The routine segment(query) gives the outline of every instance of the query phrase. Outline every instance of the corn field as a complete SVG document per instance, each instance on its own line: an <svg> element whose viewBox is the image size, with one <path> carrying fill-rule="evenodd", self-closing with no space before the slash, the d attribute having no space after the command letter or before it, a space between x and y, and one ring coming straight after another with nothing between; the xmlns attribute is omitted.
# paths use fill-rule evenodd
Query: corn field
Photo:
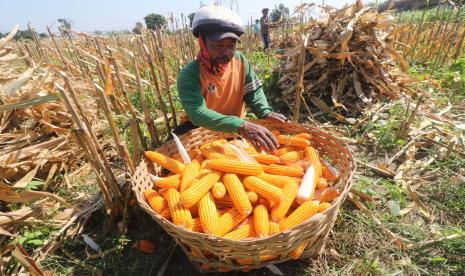
<svg viewBox="0 0 465 276"><path fill-rule="evenodd" d="M44 275L37 264L58 248L61 241L81 234L91 215L97 210L104 209L109 219L108 226L118 221L119 232L125 233L131 214L131 191L128 183L145 150L152 149L164 143L170 133L180 122L182 110L176 87L176 78L183 66L197 57L197 40L191 35L187 18L170 16L168 29L144 30L141 35L97 36L62 28L54 32L47 27L49 38L39 38L32 26L27 26L34 36L32 40L18 41L12 40L20 26L15 27L8 36L0 40L0 191L1 209L0 218L1 248L0 273L5 275L7 264L14 260L19 264L9 268L9 272ZM336 36L316 36L315 41L324 45L302 49L302 33L311 32L309 26L316 26L315 22L300 17L281 24L272 33L274 46L288 50L286 55L279 54L283 69L278 69L280 84L287 93L284 100L297 101L287 103L295 118L299 119L300 101L307 112L310 103L333 115L347 108L335 100L336 106L330 108L316 96L323 95L316 85L342 93L343 85L331 83L334 79L330 77L320 80L321 72L343 70L355 65L367 66L364 58L351 61L349 56L357 54L357 49L335 54L333 64L317 60L311 64L317 64L308 74L317 79L304 80L306 62L313 53L329 55L325 50L337 48L330 43ZM444 21L424 21L425 11L419 22L412 18L400 20L392 31L391 42L399 52L391 53L398 61L402 59L411 64L421 64L433 71L446 66L464 54L465 23L461 19L464 8L458 7L451 9L442 4L435 11L446 16ZM52 224L58 230L34 251L26 250L19 242L11 243L20 231L38 223ZM247 55L256 51L261 45L250 26L237 48ZM351 84L349 99L360 97L361 85L355 72L348 80ZM86 196L74 187L74 183L86 182L90 180L96 188L92 196ZM71 200L60 196L60 189L73 191ZM379 91L394 91L396 99L401 89L384 86ZM345 36L341 27L338 35ZM289 70L290 59L294 66ZM348 62L341 66L340 60ZM344 15L341 20L349 21Z"/></svg>
<svg viewBox="0 0 465 276"><path fill-rule="evenodd" d="M463 19L464 11L463 7L459 6L451 6L446 4L440 5L433 9L401 14L398 16L399 26L396 32L395 40L397 49L404 53L403 57L413 64L418 64L427 66L431 71L448 65L464 53L465 23Z"/></svg>

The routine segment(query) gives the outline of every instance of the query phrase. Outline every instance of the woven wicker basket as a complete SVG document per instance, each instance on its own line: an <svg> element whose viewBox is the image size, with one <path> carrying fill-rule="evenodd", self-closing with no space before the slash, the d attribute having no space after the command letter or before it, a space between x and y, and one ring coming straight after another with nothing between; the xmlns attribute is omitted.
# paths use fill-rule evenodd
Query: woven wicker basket
<svg viewBox="0 0 465 276"><path fill-rule="evenodd" d="M193 264L200 268L203 263L202 269L208 268L213 271L237 270L248 268L259 268L271 263L283 262L290 259L289 254L304 241L310 241L300 258L306 258L318 254L323 250L325 242L336 219L340 205L345 199L350 189L352 175L355 169L355 164L352 154L342 142L332 136L313 128L309 128L295 123L272 123L262 120L253 120L254 123L260 124L268 128L277 128L283 133L291 134L304 132L312 134L312 144L319 152L320 156L327 156L340 173L340 179L336 186L342 191L339 197L333 202L331 207L323 212L317 214L307 221L297 226L283 232L264 238L259 238L237 241L190 231L184 228L176 226L153 211L144 199L143 193L147 188L152 188L153 184L150 179L149 172L156 173L160 168L145 160L140 163L132 179L132 188L139 204L153 219L171 235L188 256ZM232 137L234 135L198 128L187 133L179 138L187 149L195 148L207 142L218 139ZM175 143L171 141L155 150L169 156L177 152ZM250 265L240 265L234 260L251 257L254 263ZM260 256L278 255L275 259L265 262L260 262ZM191 252L197 252L194 257Z"/></svg>

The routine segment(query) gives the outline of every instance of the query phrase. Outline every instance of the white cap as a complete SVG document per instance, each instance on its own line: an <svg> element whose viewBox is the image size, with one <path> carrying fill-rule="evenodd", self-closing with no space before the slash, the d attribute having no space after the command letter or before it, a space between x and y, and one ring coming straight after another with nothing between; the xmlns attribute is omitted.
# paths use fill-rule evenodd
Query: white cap
<svg viewBox="0 0 465 276"><path fill-rule="evenodd" d="M231 10L221 6L214 5L212 6L205 6L199 9L195 14L193 20L192 26L193 30L193 34L198 38L199 33L205 34L212 33L231 32L236 34L239 36L243 34L245 30L243 25L243 21L239 14Z"/></svg>

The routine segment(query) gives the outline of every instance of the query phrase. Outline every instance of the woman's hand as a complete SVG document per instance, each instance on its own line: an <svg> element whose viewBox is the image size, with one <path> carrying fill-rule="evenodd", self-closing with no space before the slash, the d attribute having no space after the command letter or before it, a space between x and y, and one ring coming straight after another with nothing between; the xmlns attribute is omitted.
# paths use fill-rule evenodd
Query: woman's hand
<svg viewBox="0 0 465 276"><path fill-rule="evenodd" d="M260 125L246 121L240 125L239 129L239 133L252 144L257 151L263 150L270 153L274 153L279 146L279 144L274 135L266 128Z"/></svg>

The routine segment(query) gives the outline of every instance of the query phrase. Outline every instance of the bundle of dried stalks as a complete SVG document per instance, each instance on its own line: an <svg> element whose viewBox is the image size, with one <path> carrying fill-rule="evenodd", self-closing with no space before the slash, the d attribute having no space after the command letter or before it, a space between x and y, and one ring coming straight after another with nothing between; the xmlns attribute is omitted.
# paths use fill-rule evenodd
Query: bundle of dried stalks
<svg viewBox="0 0 465 276"><path fill-rule="evenodd" d="M405 85L411 81L402 72L408 70L408 65L394 47L392 38L397 30L393 24L393 17L386 14L378 14L376 10L365 6L358 0L355 4L336 10L327 6L320 7L323 15L318 19L310 19L300 31L296 30L299 38L292 48L287 50L281 70L282 74L278 84L282 90L279 100L284 101L294 113L294 120L299 118L301 99L304 106L308 109L307 103L312 103L325 112L344 122L345 118L337 111L354 112L360 112L367 106L377 101L381 96L385 96L396 99L404 92L411 91ZM312 4L305 4L296 8L296 12L303 13L310 7L316 7Z"/></svg>

